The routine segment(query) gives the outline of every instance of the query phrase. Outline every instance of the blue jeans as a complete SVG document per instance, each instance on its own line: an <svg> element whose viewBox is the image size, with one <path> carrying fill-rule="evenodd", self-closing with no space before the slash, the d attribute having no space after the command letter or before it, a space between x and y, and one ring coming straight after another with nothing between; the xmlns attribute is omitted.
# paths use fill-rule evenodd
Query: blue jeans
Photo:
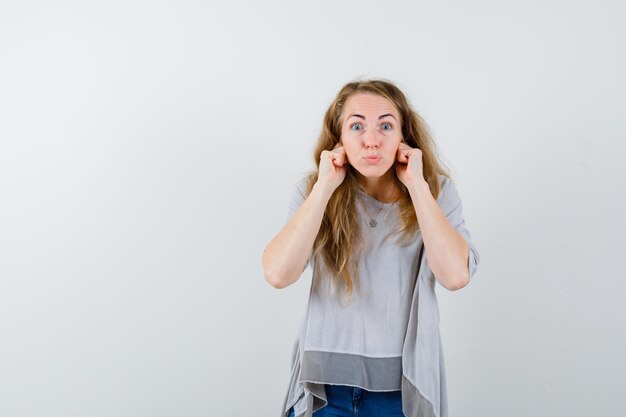
<svg viewBox="0 0 626 417"><path fill-rule="evenodd" d="M401 391L377 392L368 391L362 388L342 385L334 385L326 384L325 388L328 404L324 407L318 410L313 413L313 417L403 417ZM294 417L293 406L289 413L289 417Z"/></svg>

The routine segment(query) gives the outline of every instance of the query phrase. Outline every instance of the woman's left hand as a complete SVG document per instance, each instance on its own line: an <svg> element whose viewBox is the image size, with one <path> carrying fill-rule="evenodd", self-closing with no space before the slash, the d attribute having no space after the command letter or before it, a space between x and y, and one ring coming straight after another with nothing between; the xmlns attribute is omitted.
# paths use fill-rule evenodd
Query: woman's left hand
<svg viewBox="0 0 626 417"><path fill-rule="evenodd" d="M422 151L417 148L412 148L404 142L401 142L398 148L396 155L397 162L396 167L396 173L399 179L408 189L410 185L412 185L424 180L423 174Z"/></svg>

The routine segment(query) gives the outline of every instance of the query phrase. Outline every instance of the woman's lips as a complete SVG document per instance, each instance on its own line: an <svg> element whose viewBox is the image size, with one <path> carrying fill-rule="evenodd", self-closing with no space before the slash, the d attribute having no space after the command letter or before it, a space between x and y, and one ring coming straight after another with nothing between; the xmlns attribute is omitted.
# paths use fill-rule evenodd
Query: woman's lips
<svg viewBox="0 0 626 417"><path fill-rule="evenodd" d="M369 156L371 157L366 157L364 158L366 162L370 164L374 164L380 161L381 157L379 156Z"/></svg>

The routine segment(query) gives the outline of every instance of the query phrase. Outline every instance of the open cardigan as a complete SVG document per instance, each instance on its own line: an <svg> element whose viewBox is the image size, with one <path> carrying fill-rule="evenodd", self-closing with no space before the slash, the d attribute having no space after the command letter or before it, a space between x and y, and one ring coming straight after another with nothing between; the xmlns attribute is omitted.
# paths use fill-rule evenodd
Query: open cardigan
<svg viewBox="0 0 626 417"><path fill-rule="evenodd" d="M402 347L402 368L401 389L403 414L408 417L448 417L446 376L442 341L439 328L439 311L435 289L436 279L429 267L425 253L424 245L422 245L418 257L418 270L412 291L410 314ZM293 407L296 417L312 417L313 412L327 405L327 401L324 384L317 383L300 379L303 347L299 336L293 347L290 382L281 412L281 417L288 417L289 410ZM479 252L471 239L471 235L465 224L460 196L452 180L438 173L441 186L437 203L453 227L464 237L469 247L469 273L470 279L475 274L480 260ZM304 317L305 324L309 316ZM309 260L309 264L315 264Z"/></svg>

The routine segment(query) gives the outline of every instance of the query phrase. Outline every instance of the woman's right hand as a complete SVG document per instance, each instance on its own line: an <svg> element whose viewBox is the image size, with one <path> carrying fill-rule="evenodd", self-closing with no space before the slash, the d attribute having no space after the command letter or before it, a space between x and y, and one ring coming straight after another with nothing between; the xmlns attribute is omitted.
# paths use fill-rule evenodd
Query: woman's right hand
<svg viewBox="0 0 626 417"><path fill-rule="evenodd" d="M317 181L322 183L330 188L332 192L342 183L345 178L347 170L347 157L344 149L341 143L337 143L332 151L325 150L321 152L320 159L319 172Z"/></svg>

